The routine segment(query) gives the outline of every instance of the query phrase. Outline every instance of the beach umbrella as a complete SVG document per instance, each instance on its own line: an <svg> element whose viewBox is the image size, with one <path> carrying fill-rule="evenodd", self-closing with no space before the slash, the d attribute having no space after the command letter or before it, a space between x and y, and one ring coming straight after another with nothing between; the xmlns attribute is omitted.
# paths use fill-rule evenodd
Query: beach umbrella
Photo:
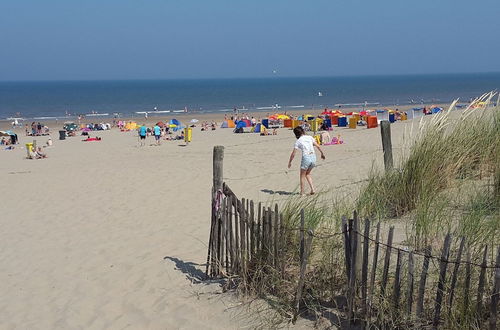
<svg viewBox="0 0 500 330"><path fill-rule="evenodd" d="M278 116L277 114L277 119L282 120L290 119L291 118L287 115L283 114L279 114Z"/></svg>
<svg viewBox="0 0 500 330"><path fill-rule="evenodd" d="M155 124L161 128L165 127L165 123L161 121L159 122L158 122Z"/></svg>
<svg viewBox="0 0 500 330"><path fill-rule="evenodd" d="M199 120L195 119L193 119L189 122L193 124L199 122Z"/></svg>
<svg viewBox="0 0 500 330"><path fill-rule="evenodd" d="M4 137L5 136L9 136L12 134L8 134L10 133L4 131L0 131L0 136Z"/></svg>

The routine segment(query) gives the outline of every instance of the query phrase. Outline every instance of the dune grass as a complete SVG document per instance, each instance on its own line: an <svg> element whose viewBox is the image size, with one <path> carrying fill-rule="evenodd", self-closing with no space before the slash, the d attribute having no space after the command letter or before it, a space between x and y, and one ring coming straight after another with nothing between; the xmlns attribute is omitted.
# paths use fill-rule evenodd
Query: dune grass
<svg viewBox="0 0 500 330"><path fill-rule="evenodd" d="M290 320L293 313L294 297L299 267L299 242L297 229L300 225L300 211L305 210L305 229L312 229L319 238L314 238L305 286L304 299L310 312L320 315L325 301L333 303L336 295L346 289L340 284L345 282L342 235L328 240L320 237L341 231L341 215L349 216L356 209L361 217L383 222L389 219L404 224L407 230L405 243L416 250L432 244L435 253L440 250L445 233L452 233L456 246L459 237L465 237L469 248L477 252L473 256L477 262L482 245L500 245L500 105L490 106L494 93L487 93L474 101L460 116L451 115L456 101L444 112L421 120L417 132L410 132L405 139L404 152L395 164L395 169L387 172L375 169L369 173L368 182L360 188L359 194L355 196L332 191L306 198L293 197L285 201L281 208L284 224L288 231L286 245L281 252L287 268L278 271L264 263L257 265L251 289L253 293L266 299L284 320ZM401 318L381 299L377 311L383 317L382 324L390 324L395 327L406 327L412 320ZM461 305L464 298L457 294L457 307L446 321L446 328L475 326L470 317L464 320ZM429 281L437 281L437 266L429 275ZM461 276L457 286L464 286ZM433 298L426 297L430 304Z"/></svg>

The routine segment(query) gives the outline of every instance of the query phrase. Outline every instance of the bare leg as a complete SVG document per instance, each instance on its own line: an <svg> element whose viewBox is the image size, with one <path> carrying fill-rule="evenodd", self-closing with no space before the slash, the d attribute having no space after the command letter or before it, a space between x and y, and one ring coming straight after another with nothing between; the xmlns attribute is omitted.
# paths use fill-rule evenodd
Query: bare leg
<svg viewBox="0 0 500 330"><path fill-rule="evenodd" d="M303 195L304 195L304 189L306 177L306 170L300 169L300 194Z"/></svg>
<svg viewBox="0 0 500 330"><path fill-rule="evenodd" d="M310 174L312 170L312 168L310 168L306 171L305 172L305 177L310 187L311 191L310 195L311 194L312 196L315 192L313 184L311 175Z"/></svg>

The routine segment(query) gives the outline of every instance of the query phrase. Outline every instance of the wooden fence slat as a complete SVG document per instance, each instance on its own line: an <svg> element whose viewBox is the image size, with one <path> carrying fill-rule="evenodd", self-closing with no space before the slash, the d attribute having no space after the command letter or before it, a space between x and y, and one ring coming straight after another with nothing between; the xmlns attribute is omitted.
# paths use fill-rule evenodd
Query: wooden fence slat
<svg viewBox="0 0 500 330"><path fill-rule="evenodd" d="M228 240L229 246L230 262L230 266L231 274L235 272L234 266L235 267L234 235L233 231L232 218L233 220L232 213L232 196L227 196L226 199L227 200L226 207L227 216L228 222L227 220L228 228Z"/></svg>
<svg viewBox="0 0 500 330"><path fill-rule="evenodd" d="M273 223L274 235L274 240L273 238L274 246L274 265L275 269L278 269L278 257L279 239L278 241L279 235L279 211L278 206L279 205L275 204L274 225Z"/></svg>
<svg viewBox="0 0 500 330"><path fill-rule="evenodd" d="M387 242L386 251L384 262L383 274L381 286L381 292L382 296L385 294L388 278L390 262L392 246L394 231L394 226L391 226L389 230L388 238Z"/></svg>
<svg viewBox="0 0 500 330"><path fill-rule="evenodd" d="M250 223L250 259L253 261L255 254L255 227L254 208L254 203L252 199L250 202L250 215L249 219Z"/></svg>
<svg viewBox="0 0 500 330"><path fill-rule="evenodd" d="M470 248L467 248L466 255L465 273L464 292L464 297L463 310L462 314L467 315L469 311L469 306L470 300L469 296L470 292L471 278L471 253Z"/></svg>
<svg viewBox="0 0 500 330"><path fill-rule="evenodd" d="M207 276L212 276L211 269L212 262L213 256L213 249L214 239L213 237L215 229L214 212L212 212L211 217L211 224L209 238L208 249L207 258L206 269L205 273ZM213 208L214 201L212 198L212 206ZM210 275L209 274L210 271Z"/></svg>
<svg viewBox="0 0 500 330"><path fill-rule="evenodd" d="M460 242L459 249L456 256L455 261L450 287L449 305L448 308L448 318L451 314L454 296L454 292L457 281L459 268L462 257L463 250L465 245L465 237L462 237Z"/></svg>
<svg viewBox="0 0 500 330"><path fill-rule="evenodd" d="M248 270L248 265L250 258L251 253L250 244L250 230L251 226L250 217L250 210L249 199L246 199L245 216L245 232L246 242L245 246L246 256L246 267Z"/></svg>
<svg viewBox="0 0 500 330"><path fill-rule="evenodd" d="M268 207L267 214L267 226L266 230L267 244L267 251L266 251L268 263L272 263L273 254L272 251L273 244L272 225L272 211L270 207Z"/></svg>
<svg viewBox="0 0 500 330"><path fill-rule="evenodd" d="M291 323L295 324L299 313L300 308L300 304L302 297L303 288L305 279L305 273L307 265L308 255L309 257L310 249L312 244L313 234L312 230L308 230L307 238L304 242L304 253L302 254L302 258L300 262L300 272L296 295L295 300L295 306L293 318Z"/></svg>
<svg viewBox="0 0 500 330"><path fill-rule="evenodd" d="M280 249L279 254L280 260L281 266L280 264L281 270L281 279L285 278L285 273L286 261L284 257L285 256L286 246L285 226L283 218L283 214L280 213Z"/></svg>
<svg viewBox="0 0 500 330"><path fill-rule="evenodd" d="M256 253L259 254L261 253L262 235L262 229L261 231L262 225L262 207L261 202L259 202L258 207L257 223L256 226L257 226L256 231Z"/></svg>
<svg viewBox="0 0 500 330"><path fill-rule="evenodd" d="M482 307L484 292L484 288L486 280L486 271L487 259L488 247L489 246L485 245L484 250L479 279L478 289L477 293L476 304L476 313L478 318L480 318L483 313Z"/></svg>
<svg viewBox="0 0 500 330"><path fill-rule="evenodd" d="M423 263L422 270L419 282L418 294L417 299L416 314L417 318L421 318L423 313L424 297L426 283L428 272L429 267L430 257L432 251L430 246L427 246L425 250L425 255Z"/></svg>
<svg viewBox="0 0 500 330"><path fill-rule="evenodd" d="M409 316L411 316L412 310L413 301L414 281L414 255L412 250L409 254L408 265L408 276L407 307L407 312Z"/></svg>
<svg viewBox="0 0 500 330"><path fill-rule="evenodd" d="M241 204L239 209L240 229L240 241L241 257L240 262L241 260L241 272L244 278L246 274L246 229L246 223L245 199L243 198L242 197Z"/></svg>
<svg viewBox="0 0 500 330"><path fill-rule="evenodd" d="M352 224L350 230L351 252L351 259L350 273L348 295L347 299L348 303L348 314L347 318L349 323L353 323L355 318L355 311L356 281L357 272L356 265L358 257L357 253L358 251L358 245L359 235L356 229L358 228L358 218L356 217L352 220Z"/></svg>
<svg viewBox="0 0 500 330"><path fill-rule="evenodd" d="M373 300L373 296L375 287L375 283L376 271L378 263L379 246L380 234L380 229L381 225L378 221L377 226L375 240L375 246L371 271L370 288L369 298L370 304L369 302L370 307L368 313L368 317L370 317L372 308L371 309L371 304Z"/></svg>
<svg viewBox="0 0 500 330"><path fill-rule="evenodd" d="M356 255L357 256L355 266L356 273L356 277L358 282L361 280L362 276L361 271L362 273L362 249L361 238L362 232L360 226L361 228L361 221L358 217L357 211L355 209L353 212L353 221L355 218L354 225L354 234L357 236ZM356 284L359 286L359 283Z"/></svg>
<svg viewBox="0 0 500 330"><path fill-rule="evenodd" d="M367 289L368 267L369 246L370 226L370 219L365 219L364 235L363 240L363 247L362 270L362 277L361 281L362 295L362 311L366 316L367 310Z"/></svg>
<svg viewBox="0 0 500 330"><path fill-rule="evenodd" d="M399 305L400 296L401 282L401 270L402 258L402 254L401 250L398 249L396 266L394 283L393 292L393 304L395 312L398 309Z"/></svg>
<svg viewBox="0 0 500 330"><path fill-rule="evenodd" d="M227 261L227 255L225 252L227 248L226 239L226 224L225 203L226 203L225 199L222 199L221 207L220 211L221 223L221 230L220 237L221 241L220 248L220 269L222 274L224 274L224 268L225 262L224 264L225 258Z"/></svg>
<svg viewBox="0 0 500 330"><path fill-rule="evenodd" d="M440 263L440 271L436 296L433 323L434 328L436 329L440 322L442 303L444 294L446 278L446 273L448 262L450 248L451 242L451 235L448 233L445 238L442 251Z"/></svg>
<svg viewBox="0 0 500 330"><path fill-rule="evenodd" d="M241 251L241 245L239 236L240 228L238 206L238 201L236 197L234 197L233 199L234 205L233 203L234 213L234 228L233 228L235 235L234 247L235 251L235 273L239 273L241 268L241 257L240 259Z"/></svg>
<svg viewBox="0 0 500 330"><path fill-rule="evenodd" d="M490 330L499 329L497 328L498 310L498 306L500 298L500 245L497 250L497 254L494 273L494 282L492 292L490 308L490 315L489 324Z"/></svg>
<svg viewBox="0 0 500 330"><path fill-rule="evenodd" d="M349 230L346 216L342 216L342 227L344 242L345 265L347 281L349 281L350 275L350 266L351 268L350 253L351 249L350 244Z"/></svg>
<svg viewBox="0 0 500 330"><path fill-rule="evenodd" d="M304 209L301 209L300 214L300 225L299 238L300 246L299 255L299 259L302 260L303 258L304 251L305 247L305 242L304 238L305 232L305 218Z"/></svg>

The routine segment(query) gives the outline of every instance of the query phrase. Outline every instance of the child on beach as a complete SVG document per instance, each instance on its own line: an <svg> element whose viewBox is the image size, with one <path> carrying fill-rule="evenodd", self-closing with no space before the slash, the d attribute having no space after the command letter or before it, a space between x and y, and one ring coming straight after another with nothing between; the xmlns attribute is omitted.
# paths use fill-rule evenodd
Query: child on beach
<svg viewBox="0 0 500 330"><path fill-rule="evenodd" d="M325 160L325 155L313 137L306 135L304 129L298 125L293 131L297 139L295 143L294 148L291 154L289 159L288 168L290 168L296 152L299 148L302 152L302 157L300 169L300 193L303 197L304 193L305 180L307 181L311 189L310 193L312 196L315 192L312 180L310 173L316 164L316 157L314 147L318 149L321 155L321 159Z"/></svg>

